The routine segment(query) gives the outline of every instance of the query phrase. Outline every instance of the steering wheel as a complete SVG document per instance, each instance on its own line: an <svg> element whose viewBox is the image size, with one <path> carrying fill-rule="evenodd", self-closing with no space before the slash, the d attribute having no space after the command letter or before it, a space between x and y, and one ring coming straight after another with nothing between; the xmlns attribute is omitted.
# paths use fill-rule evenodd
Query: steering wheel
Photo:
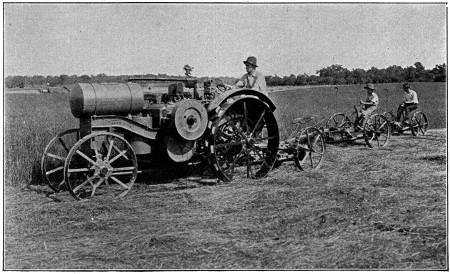
<svg viewBox="0 0 450 274"><path fill-rule="evenodd" d="M219 91L224 92L225 92L231 89L231 87L226 85L225 84L221 82L222 83L217 83L217 85L216 86Z"/></svg>

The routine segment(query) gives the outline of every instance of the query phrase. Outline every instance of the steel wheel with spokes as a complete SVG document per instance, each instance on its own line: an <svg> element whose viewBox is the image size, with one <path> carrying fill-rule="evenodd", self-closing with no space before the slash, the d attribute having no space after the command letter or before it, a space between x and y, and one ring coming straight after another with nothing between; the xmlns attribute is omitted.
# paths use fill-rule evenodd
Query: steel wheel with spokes
<svg viewBox="0 0 450 274"><path fill-rule="evenodd" d="M339 129L340 128L346 128L351 127L352 123L352 121L343 113L339 113L332 115L328 120L326 124L326 128L330 129L331 128Z"/></svg>
<svg viewBox="0 0 450 274"><path fill-rule="evenodd" d="M334 142L338 142L343 140L346 139L345 130L352 127L352 121L343 113L338 113L333 115L328 119L328 120L325 127L327 129L325 132L325 136L326 134L327 141Z"/></svg>
<svg viewBox="0 0 450 274"><path fill-rule="evenodd" d="M387 144L390 137L390 127L389 122L385 116L378 114L376 114L367 119L366 123L364 125L363 130L363 134L365 141L369 147L373 148L373 147L377 148L378 147L383 147Z"/></svg>
<svg viewBox="0 0 450 274"><path fill-rule="evenodd" d="M402 134L403 132L403 125L401 124L402 123L404 119L404 114L401 115L400 119L401 123L398 123L396 123L397 118L393 111L392 109L392 111L386 112L383 114L387 119L389 122L391 129L391 134L398 133L398 134Z"/></svg>
<svg viewBox="0 0 450 274"><path fill-rule="evenodd" d="M117 134L106 132L96 132L88 135L77 142L70 151L65 163L64 170L64 178L71 194L77 199L83 199L92 197L98 195L105 195L122 196L126 195L131 188L137 176L138 169L136 156L130 144L123 138Z"/></svg>
<svg viewBox="0 0 450 274"><path fill-rule="evenodd" d="M296 137L294 159L295 164L299 169L304 171L308 171L316 169L320 167L324 158L325 150L325 142L323 137L321 133L317 128L313 127L309 127L302 130L300 134Z"/></svg>
<svg viewBox="0 0 450 274"><path fill-rule="evenodd" d="M259 178L266 176L268 172L272 169L276 160L279 142L279 133L277 123L272 111L265 103L254 97L249 97L241 96L229 99L221 106L218 112L218 116L212 124L211 133L211 151L215 168L222 179L229 181L236 177Z"/></svg>
<svg viewBox="0 0 450 274"><path fill-rule="evenodd" d="M65 187L64 174L64 165L69 151L73 146L80 138L80 134L79 129L70 129L60 133L51 140L48 144L44 150L41 160L41 172L43 180L48 184L50 188L56 192L62 191Z"/></svg>
<svg viewBox="0 0 450 274"><path fill-rule="evenodd" d="M417 136L419 134L425 135L427 131L428 127L428 121L427 116L422 112L421 111L414 113L414 114L411 121L412 128L412 132L414 136Z"/></svg>

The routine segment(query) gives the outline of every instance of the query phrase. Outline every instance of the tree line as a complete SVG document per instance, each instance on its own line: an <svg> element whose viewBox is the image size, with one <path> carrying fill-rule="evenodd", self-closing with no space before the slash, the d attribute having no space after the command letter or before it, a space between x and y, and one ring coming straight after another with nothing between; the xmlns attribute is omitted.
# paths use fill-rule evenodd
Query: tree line
<svg viewBox="0 0 450 274"><path fill-rule="evenodd" d="M427 70L420 62L416 62L414 65L404 68L394 65L384 69L380 69L373 67L369 70L357 69L349 70L339 65L334 65L318 70L316 75L311 75L303 74L295 76L294 74L282 77L274 76L266 76L266 81L268 86L293 85L340 85L351 84L380 83L416 82L446 82L446 67L445 63L441 65L436 65L432 70Z"/></svg>
<svg viewBox="0 0 450 274"><path fill-rule="evenodd" d="M413 66L403 67L394 65L384 69L380 69L373 67L367 71L362 69L348 69L336 64L316 71L316 75L299 74L281 77L277 76L266 76L266 81L268 86L290 86L313 85L342 85L346 84L385 83L412 82L446 82L446 64L437 65L432 69L425 69L421 62L416 62ZM41 87L54 87L79 83L105 83L109 82L122 83L126 82L130 78L152 78L159 77L170 78L181 77L162 74L128 75L110 76L105 74L91 75L67 75L63 74L58 76L9 76L5 78L5 87L10 88ZM231 77L217 77L227 84L234 84L238 79ZM202 77L198 79L201 84L210 77Z"/></svg>

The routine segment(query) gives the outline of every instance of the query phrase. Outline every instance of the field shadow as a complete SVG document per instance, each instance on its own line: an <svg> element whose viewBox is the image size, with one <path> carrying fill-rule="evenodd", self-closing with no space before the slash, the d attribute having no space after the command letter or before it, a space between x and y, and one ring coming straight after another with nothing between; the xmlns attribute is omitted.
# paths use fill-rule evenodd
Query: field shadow
<svg viewBox="0 0 450 274"><path fill-rule="evenodd" d="M42 176L40 162L36 162L32 165L31 170L31 178L27 185L39 185L46 186L46 184L43 179Z"/></svg>
<svg viewBox="0 0 450 274"><path fill-rule="evenodd" d="M186 166L181 166L165 168L160 168L146 169L143 167L142 173L139 174L137 178L135 183L145 185L152 185L167 184L171 183L176 182L182 179L193 177L204 179L213 179L217 178L217 174L206 164L198 164L200 165Z"/></svg>
<svg viewBox="0 0 450 274"><path fill-rule="evenodd" d="M444 154L440 155L429 155L419 158L422 160L430 161L441 165L445 165L447 161L447 159L446 155L442 155Z"/></svg>
<svg viewBox="0 0 450 274"><path fill-rule="evenodd" d="M218 178L217 173L213 170L211 166L204 162L191 165L177 164L160 164L156 166L152 166L144 162L140 162L138 168L139 172L135 182L133 188L138 188L155 187L162 190L167 189L182 189L202 186L203 185L214 185L218 183ZM65 195L69 193L67 188L63 184L60 191L56 191L50 187L43 177L41 170L40 162L35 162L31 167L31 176L24 186L24 189L29 190L59 202L63 199L61 195Z"/></svg>
<svg viewBox="0 0 450 274"><path fill-rule="evenodd" d="M346 147L367 147L367 144L362 142L353 142L343 141L341 142L326 143L327 146Z"/></svg>

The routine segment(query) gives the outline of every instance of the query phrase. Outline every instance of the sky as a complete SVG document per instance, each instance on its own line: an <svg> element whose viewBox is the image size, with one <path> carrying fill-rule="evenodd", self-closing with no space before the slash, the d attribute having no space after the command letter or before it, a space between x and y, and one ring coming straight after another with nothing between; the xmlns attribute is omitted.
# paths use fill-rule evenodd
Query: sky
<svg viewBox="0 0 450 274"><path fill-rule="evenodd" d="M256 56L259 70L266 75L287 76L291 74L316 74L318 70L336 64L350 70L358 68L366 70L375 67L380 69L395 65L406 67L420 61L428 70L447 62L446 3L369 3L286 3L282 4L268 3L115 3L51 3L3 3L4 45L3 50L4 76L21 75L96 75L102 73L109 75L156 74L184 75L183 65L188 64L194 68L192 76L222 76L239 77L245 73L244 61L249 56Z"/></svg>

